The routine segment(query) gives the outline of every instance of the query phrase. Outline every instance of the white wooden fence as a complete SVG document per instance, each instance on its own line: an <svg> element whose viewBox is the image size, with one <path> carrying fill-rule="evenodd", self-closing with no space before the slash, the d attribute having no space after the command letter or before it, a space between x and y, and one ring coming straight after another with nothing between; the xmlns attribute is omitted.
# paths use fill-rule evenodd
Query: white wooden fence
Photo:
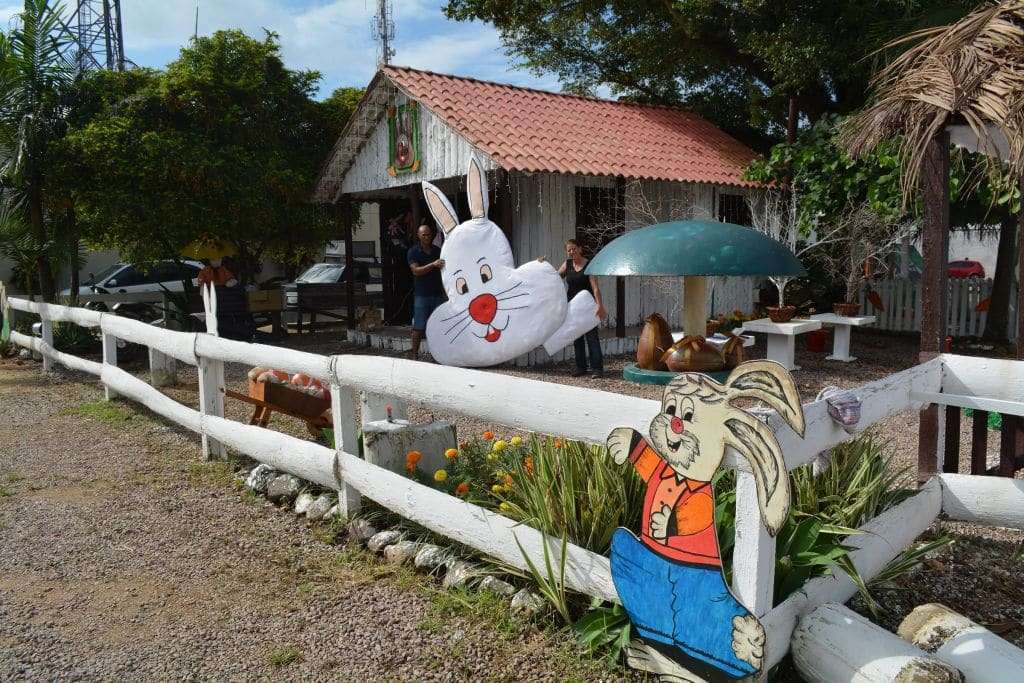
<svg viewBox="0 0 1024 683"><path fill-rule="evenodd" d="M859 300L863 314L877 316L877 329L907 332L919 331L921 316L921 282L906 279L871 281L870 289L878 294L884 310L879 310L866 298L870 288L866 286L861 290ZM979 337L983 334L987 320L987 312L981 304L991 296L992 279L968 278L948 279L947 334L954 337ZM1011 292L1009 320L1015 320L1016 296ZM1007 333L1011 339L1016 337L1016 326L1008 324Z"/></svg>
<svg viewBox="0 0 1024 683"><path fill-rule="evenodd" d="M44 370L54 362L99 377L109 397L117 395L137 401L159 415L201 435L203 457L216 457L226 446L285 472L339 491L339 504L350 514L358 510L362 495L421 525L517 567L527 568L516 539L537 564L542 561L545 543L557 559L561 542L525 525L363 461L354 454L358 433L355 408L358 399L367 407L388 400L416 402L515 428L602 444L613 427L631 426L645 433L659 402L589 389L393 358L363 355L323 356L299 351L223 339L210 334L170 331L97 311L9 299L12 309L39 315L43 321L42 339L14 332L11 340L44 356ZM813 580L773 609L775 541L766 534L760 520L753 477L732 452L724 463L738 469L733 585L739 599L764 621L767 633L765 671L786 655L798 617L827 602L846 602L857 590L843 572ZM939 475L914 496L864 525L865 533L849 537L852 560L866 580L874 576L932 523L942 509L956 519L979 519L1024 528L1024 481L993 480L1000 487L995 498L979 494L995 484L976 476ZM337 450L277 432L223 418L223 363L266 366L305 374L330 382ZM966 377L988 371L971 358L960 374L949 370L961 365L961 357L945 355L857 389L864 403L858 431L900 411L915 407L910 390L940 395L945 377L953 377L962 393ZM116 366L116 338L149 346L152 352L198 367L200 379L200 410L192 410ZM853 437L830 419L824 400L805 404L806 434L802 440L774 413L766 419L780 441L789 470L811 461L818 453ZM571 590L617 602L608 559L570 544L566 552L565 584ZM59 320L101 330L104 353L102 362L82 359L52 348L52 324ZM1015 388L1024 385L1024 363L999 360L1001 377ZM990 508L994 499L999 501L995 514Z"/></svg>

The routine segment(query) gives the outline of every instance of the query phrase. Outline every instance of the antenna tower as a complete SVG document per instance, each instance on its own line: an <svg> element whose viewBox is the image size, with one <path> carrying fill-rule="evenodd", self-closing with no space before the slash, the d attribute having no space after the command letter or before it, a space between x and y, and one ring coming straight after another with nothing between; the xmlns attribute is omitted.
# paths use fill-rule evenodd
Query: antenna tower
<svg viewBox="0 0 1024 683"><path fill-rule="evenodd" d="M378 47L378 66L389 64L395 55L393 44L395 37L395 29L392 0L377 0L377 11L371 23L373 35Z"/></svg>
<svg viewBox="0 0 1024 683"><path fill-rule="evenodd" d="M121 17L120 0L77 0L68 6L74 8L70 14L64 13L59 19L62 33L69 39L64 50L65 56L70 62L76 64L80 70L99 69L124 70L126 65L132 63L125 58Z"/></svg>

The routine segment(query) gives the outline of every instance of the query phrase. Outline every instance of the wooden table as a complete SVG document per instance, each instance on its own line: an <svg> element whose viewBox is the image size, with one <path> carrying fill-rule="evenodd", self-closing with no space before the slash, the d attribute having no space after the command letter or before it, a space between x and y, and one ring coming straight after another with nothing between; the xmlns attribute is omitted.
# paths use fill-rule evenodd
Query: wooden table
<svg viewBox="0 0 1024 683"><path fill-rule="evenodd" d="M810 316L812 320L819 320L822 324L834 327L834 341L832 354L827 356L827 360L834 360L844 362L851 362L857 359L849 354L850 346L851 328L873 324L877 321L875 316L840 316L833 313L823 313Z"/></svg>
<svg viewBox="0 0 1024 683"><path fill-rule="evenodd" d="M774 323L768 317L744 322L742 328L742 332L764 333L767 339L767 359L777 361L790 371L800 369L795 363L795 340L797 335L822 328L822 322L817 320L794 320L784 323Z"/></svg>

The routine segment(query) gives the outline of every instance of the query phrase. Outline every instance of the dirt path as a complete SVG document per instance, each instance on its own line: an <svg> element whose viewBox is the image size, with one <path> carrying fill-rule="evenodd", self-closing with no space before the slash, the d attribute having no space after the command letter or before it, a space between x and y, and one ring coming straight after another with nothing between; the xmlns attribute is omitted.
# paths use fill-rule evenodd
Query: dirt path
<svg viewBox="0 0 1024 683"><path fill-rule="evenodd" d="M564 638L517 625L496 613L468 612L424 578L325 543L306 524L231 486L235 475L224 464L203 464L197 461L197 440L126 403L103 404L100 389L86 377L55 381L43 379L36 364L19 365L0 361L0 680L218 679L371 680L591 680L616 676L578 657Z"/></svg>

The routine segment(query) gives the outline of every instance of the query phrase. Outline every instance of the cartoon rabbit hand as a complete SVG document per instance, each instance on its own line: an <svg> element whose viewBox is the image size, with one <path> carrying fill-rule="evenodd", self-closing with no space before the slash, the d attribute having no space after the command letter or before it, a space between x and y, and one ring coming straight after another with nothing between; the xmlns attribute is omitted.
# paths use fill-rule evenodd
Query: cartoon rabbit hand
<svg viewBox="0 0 1024 683"><path fill-rule="evenodd" d="M668 533L669 519L672 513L672 508L667 505L662 505L661 510L652 513L650 525L651 535L660 542L665 543L667 538Z"/></svg>
<svg viewBox="0 0 1024 683"><path fill-rule="evenodd" d="M624 464L628 458L635 430L628 427L620 427L613 430L607 438L606 445L611 456L615 464L620 465Z"/></svg>

